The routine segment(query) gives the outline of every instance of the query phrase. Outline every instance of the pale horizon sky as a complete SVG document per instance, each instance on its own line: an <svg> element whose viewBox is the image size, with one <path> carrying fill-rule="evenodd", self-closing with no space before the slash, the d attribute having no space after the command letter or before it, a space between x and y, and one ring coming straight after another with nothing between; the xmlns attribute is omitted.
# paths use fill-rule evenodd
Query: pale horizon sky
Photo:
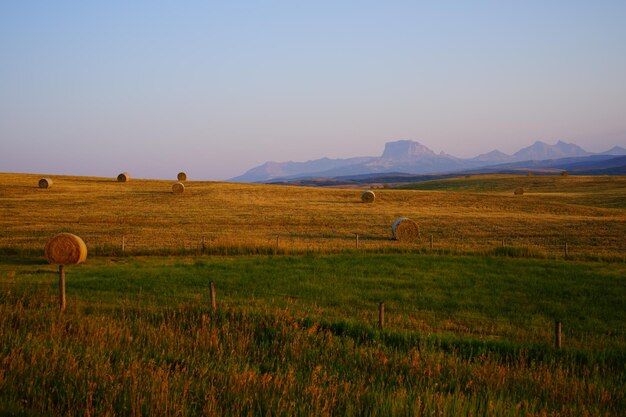
<svg viewBox="0 0 626 417"><path fill-rule="evenodd" d="M228 179L267 161L302 161L324 157L380 156L387 141L412 138L438 152L443 151L459 157L470 157L496 149L510 154L539 140L552 144L559 140L576 143L591 152L602 152L616 145L626 146L626 1L426 2L380 2L366 1L268 2L132 1L89 2L60 0L7 2L0 3L0 171L106 176L128 171L135 178L172 178L183 169L193 179Z"/></svg>

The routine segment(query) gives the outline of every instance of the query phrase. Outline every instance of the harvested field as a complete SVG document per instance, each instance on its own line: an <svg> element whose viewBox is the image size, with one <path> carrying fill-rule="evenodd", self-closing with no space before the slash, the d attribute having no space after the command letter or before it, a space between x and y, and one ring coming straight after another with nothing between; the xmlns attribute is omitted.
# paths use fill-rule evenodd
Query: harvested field
<svg viewBox="0 0 626 417"><path fill-rule="evenodd" d="M568 242L570 254L598 254L621 257L626 254L626 178L622 177L497 177L476 177L458 180L459 185L449 180L421 184L422 187L449 187L447 191L433 190L377 190L376 204L363 204L356 198L354 189L332 189L192 181L193 192L181 199L171 199L171 182L137 179L125 184L124 188L106 178L55 176L55 186L45 192L33 186L41 176L21 174L0 174L0 205L4 215L0 217L0 248L34 249L41 250L50 237L61 232L72 232L82 237L90 250L117 246L125 235L127 250L199 248L203 238L207 247L251 248L274 247L278 235L280 248L286 251L328 251L354 248L354 235L359 234L361 249L415 248L416 244L409 245L391 240L389 227L397 217L408 217L420 224L423 237L432 234L437 248L464 251L492 250L505 238L508 245L523 247L555 256L561 254L564 243ZM511 192L519 184L529 191L519 199ZM427 247L428 243L423 240L417 247Z"/></svg>

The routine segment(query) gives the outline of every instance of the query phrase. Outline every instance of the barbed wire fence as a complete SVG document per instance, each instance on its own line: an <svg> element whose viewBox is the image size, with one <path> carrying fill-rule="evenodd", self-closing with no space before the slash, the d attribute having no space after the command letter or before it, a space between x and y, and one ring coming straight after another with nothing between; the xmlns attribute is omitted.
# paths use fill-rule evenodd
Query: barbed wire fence
<svg viewBox="0 0 626 417"><path fill-rule="evenodd" d="M83 232L81 236L93 255L100 256L179 254L191 255L282 254L317 253L330 253L359 250L366 252L410 252L440 254L462 254L497 255L516 257L570 258L575 259L595 258L626 262L626 239L619 239L614 235L597 235L590 241L568 236L558 237L539 237L527 236L443 237L433 234L423 235L419 241L408 243L395 241L388 237L377 236L355 233L339 235L296 235L288 233L278 233L262 238L251 239L235 236L227 238L201 235L196 237L178 236L171 236L160 239L149 239L129 233L113 235L96 232ZM14 236L0 240L0 251L6 252L35 251L43 247L48 239L38 236Z"/></svg>

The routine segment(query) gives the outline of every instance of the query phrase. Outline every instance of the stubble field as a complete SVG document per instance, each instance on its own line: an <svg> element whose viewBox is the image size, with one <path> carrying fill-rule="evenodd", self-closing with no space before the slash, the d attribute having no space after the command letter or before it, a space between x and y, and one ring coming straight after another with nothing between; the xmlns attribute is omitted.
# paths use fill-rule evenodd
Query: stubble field
<svg viewBox="0 0 626 417"><path fill-rule="evenodd" d="M76 177L55 177L53 188L45 190L36 188L38 175L0 174L0 205L4 214L0 218L0 248L37 249L42 248L48 237L62 231L71 231L81 236L94 253L114 252L121 248L122 239L127 250L138 254L163 250L201 250L204 241L205 249L214 251L237 248L251 252L276 248L276 237L281 251L331 251L355 247L357 233L361 249L427 248L432 234L435 248L459 251L489 251L503 243L507 246L522 247L549 256L561 255L566 242L572 254L624 256L626 252L626 177L482 177L418 184L420 188L440 188L435 190L376 190L376 204L361 204L359 190L310 188L210 182L188 182L185 193L177 196L171 192L172 181L132 180L128 183L118 183L113 179ZM391 225L397 217L410 217L421 225L422 240L408 246L391 240ZM512 191L520 185L526 188L525 196L514 196Z"/></svg>

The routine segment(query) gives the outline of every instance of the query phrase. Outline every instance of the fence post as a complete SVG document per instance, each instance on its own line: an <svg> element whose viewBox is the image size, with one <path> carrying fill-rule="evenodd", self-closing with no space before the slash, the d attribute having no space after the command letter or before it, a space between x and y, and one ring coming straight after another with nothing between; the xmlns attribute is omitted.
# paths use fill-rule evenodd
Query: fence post
<svg viewBox="0 0 626 417"><path fill-rule="evenodd" d="M566 242L564 246L564 254L566 258L568 255L568 243Z"/></svg>
<svg viewBox="0 0 626 417"><path fill-rule="evenodd" d="M65 280L65 272L64 267L63 265L59 265L59 288L60 294L59 292L60 297L59 300L60 306L60 310L61 312L65 311L66 307L66 303Z"/></svg>
<svg viewBox="0 0 626 417"><path fill-rule="evenodd" d="M433 250L433 236L431 233L430 238L430 250Z"/></svg>
<svg viewBox="0 0 626 417"><path fill-rule="evenodd" d="M503 249L505 246L505 239L502 239L502 240L501 244Z"/></svg>
<svg viewBox="0 0 626 417"><path fill-rule="evenodd" d="M276 236L276 252L278 252L279 246L279 236Z"/></svg>
<svg viewBox="0 0 626 417"><path fill-rule="evenodd" d="M385 309L384 302L380 302L379 305L379 326L380 330L384 330L384 321Z"/></svg>
<svg viewBox="0 0 626 417"><path fill-rule="evenodd" d="M562 344L561 327L561 323L559 320L555 321L555 348L560 351Z"/></svg>
<svg viewBox="0 0 626 417"><path fill-rule="evenodd" d="M356 249L360 248L359 247L359 236L360 235L356 234L356 239L355 241Z"/></svg>
<svg viewBox="0 0 626 417"><path fill-rule="evenodd" d="M210 281L210 296L212 312L215 313L217 308L216 307L216 303L215 286L213 281Z"/></svg>
<svg viewBox="0 0 626 417"><path fill-rule="evenodd" d="M122 238L121 247L122 252L125 252L125 237L123 234Z"/></svg>

